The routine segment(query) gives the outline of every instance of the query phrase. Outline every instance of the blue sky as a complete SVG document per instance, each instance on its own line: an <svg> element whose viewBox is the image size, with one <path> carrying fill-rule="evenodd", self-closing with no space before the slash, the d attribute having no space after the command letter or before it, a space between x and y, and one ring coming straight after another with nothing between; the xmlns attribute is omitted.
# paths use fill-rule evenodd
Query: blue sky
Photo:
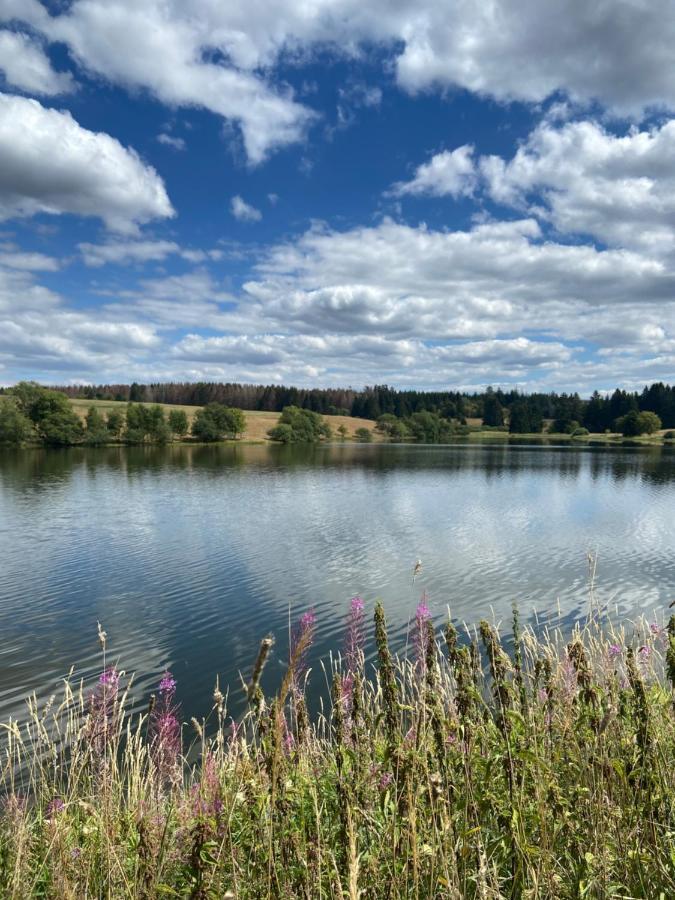
<svg viewBox="0 0 675 900"><path fill-rule="evenodd" d="M670 2L492 1L369 0L219 2L215 0L0 0L0 384L31 377L50 383L217 380L325 386L384 383L402 387L479 389L488 384L543 390L634 388L654 380L675 380L675 9Z"/></svg>

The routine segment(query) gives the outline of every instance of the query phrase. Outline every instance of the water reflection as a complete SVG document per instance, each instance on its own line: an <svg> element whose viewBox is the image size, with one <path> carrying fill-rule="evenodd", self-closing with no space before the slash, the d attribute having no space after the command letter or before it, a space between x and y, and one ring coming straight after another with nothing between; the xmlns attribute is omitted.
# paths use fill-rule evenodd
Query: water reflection
<svg viewBox="0 0 675 900"><path fill-rule="evenodd" d="M138 673L137 702L144 705L151 682L166 665L174 668L189 713L206 712L215 674L235 686L237 670L247 670L260 637L270 629L277 634L276 656L266 675L270 687L277 681L286 653L289 602L298 610L314 605L320 622L314 664L327 649L339 646L347 598L360 592L371 607L376 596L384 598L395 644L404 645L408 621L423 588L438 622L450 607L453 617L471 622L493 612L507 622L514 599L526 620L535 606L543 616L560 608L566 622L585 613L587 600L586 552L598 552L599 598L626 613L665 607L675 594L674 538L675 456L673 449L468 444L444 447L334 445L330 447L192 446L4 452L0 456L0 540L3 553L0 587L0 712L4 718L30 689L51 692L73 662L85 676L97 668L96 621L104 622L114 654ZM423 558L423 575L413 587L410 568L417 557Z"/></svg>

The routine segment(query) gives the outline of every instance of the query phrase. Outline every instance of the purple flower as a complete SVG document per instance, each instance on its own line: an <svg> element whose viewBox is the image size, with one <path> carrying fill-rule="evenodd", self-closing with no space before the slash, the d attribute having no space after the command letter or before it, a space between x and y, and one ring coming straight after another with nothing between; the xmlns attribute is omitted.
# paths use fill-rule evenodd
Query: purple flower
<svg viewBox="0 0 675 900"><path fill-rule="evenodd" d="M104 670L99 677L98 682L90 698L90 708L88 726L88 735L90 744L96 754L103 755L116 729L119 719L118 699L120 674L113 666Z"/></svg>
<svg viewBox="0 0 675 900"><path fill-rule="evenodd" d="M169 671L166 671L159 684L159 689L160 695L173 696L176 688L176 682Z"/></svg>
<svg viewBox="0 0 675 900"><path fill-rule="evenodd" d="M643 661L645 661L649 659L651 655L651 647L644 645L639 648L638 653Z"/></svg>
<svg viewBox="0 0 675 900"><path fill-rule="evenodd" d="M152 757L161 780L176 782L179 776L179 758L181 751L181 729L179 715L179 707L172 702L176 686L176 682L170 672L166 671L159 685L159 700L152 712L149 724L150 748Z"/></svg>
<svg viewBox="0 0 675 900"><path fill-rule="evenodd" d="M381 776L379 780L379 787L381 791L385 791L392 783L394 779L392 774L388 772L384 772Z"/></svg>
<svg viewBox="0 0 675 900"><path fill-rule="evenodd" d="M298 623L293 630L291 637L290 655L293 667L293 690L296 695L301 693L300 687L305 673L307 655L312 643L316 621L316 614L312 609L302 615Z"/></svg>
<svg viewBox="0 0 675 900"><path fill-rule="evenodd" d="M113 667L105 669L99 677L99 684L110 687L118 687L120 675L118 671Z"/></svg>
<svg viewBox="0 0 675 900"><path fill-rule="evenodd" d="M656 623L651 623L649 627L652 634L657 635L661 634L661 629L659 625Z"/></svg>
<svg viewBox="0 0 675 900"><path fill-rule="evenodd" d="M620 645L616 644L611 644L608 649L608 654L610 659L614 659L622 655L622 649Z"/></svg>
<svg viewBox="0 0 675 900"><path fill-rule="evenodd" d="M47 804L46 812L47 818L51 819L55 817L65 809L65 804L61 797L56 796Z"/></svg>

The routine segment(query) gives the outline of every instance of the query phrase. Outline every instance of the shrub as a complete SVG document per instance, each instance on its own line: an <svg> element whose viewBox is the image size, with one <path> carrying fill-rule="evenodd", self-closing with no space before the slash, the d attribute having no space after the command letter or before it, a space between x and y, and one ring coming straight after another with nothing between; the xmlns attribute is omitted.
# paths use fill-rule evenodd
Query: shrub
<svg viewBox="0 0 675 900"><path fill-rule="evenodd" d="M219 441L226 437L234 439L244 432L246 425L246 418L241 410L227 407L214 401L197 412L193 421L192 428L192 435L201 441L208 442Z"/></svg>
<svg viewBox="0 0 675 900"><path fill-rule="evenodd" d="M268 436L271 440L284 443L313 443L331 438L331 428L320 415L312 411L292 406L286 406L283 410L277 425L268 431Z"/></svg>
<svg viewBox="0 0 675 900"><path fill-rule="evenodd" d="M362 443L369 443L373 441L372 433L369 428L364 427L356 428L355 434L355 438L357 442Z"/></svg>
<svg viewBox="0 0 675 900"><path fill-rule="evenodd" d="M10 396L0 401L0 443L6 443L19 446L33 434L33 423L20 409L15 399Z"/></svg>

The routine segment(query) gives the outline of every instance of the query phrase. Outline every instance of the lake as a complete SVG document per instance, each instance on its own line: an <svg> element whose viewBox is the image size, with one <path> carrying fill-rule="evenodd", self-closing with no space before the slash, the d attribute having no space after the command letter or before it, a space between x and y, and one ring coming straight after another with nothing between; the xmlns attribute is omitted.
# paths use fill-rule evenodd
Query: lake
<svg viewBox="0 0 675 900"><path fill-rule="evenodd" d="M423 590L435 619L441 625L450 609L454 620L475 623L484 616L508 622L513 601L518 603L523 621L559 619L566 627L589 610L589 552L597 556L596 601L622 617L644 612L662 621L675 592L675 452L669 448L602 448L498 443L439 446L340 445L315 447L207 446L0 451L0 720L20 712L24 697L34 689L42 700L54 693L72 665L77 675L92 679L100 669L97 621L108 631L108 659L137 674L133 694L136 707L142 709L165 667L174 671L186 716L207 713L216 676L232 689L233 709L239 709L238 671L248 674L261 637L272 631L277 641L265 675L267 689L277 686L287 657L289 621L312 607L317 614L317 639L311 655L315 685L324 683L319 660L340 647L348 598L360 593L370 616L375 598L384 599L393 645L404 647L409 623ZM415 559L422 559L422 573L412 582Z"/></svg>

